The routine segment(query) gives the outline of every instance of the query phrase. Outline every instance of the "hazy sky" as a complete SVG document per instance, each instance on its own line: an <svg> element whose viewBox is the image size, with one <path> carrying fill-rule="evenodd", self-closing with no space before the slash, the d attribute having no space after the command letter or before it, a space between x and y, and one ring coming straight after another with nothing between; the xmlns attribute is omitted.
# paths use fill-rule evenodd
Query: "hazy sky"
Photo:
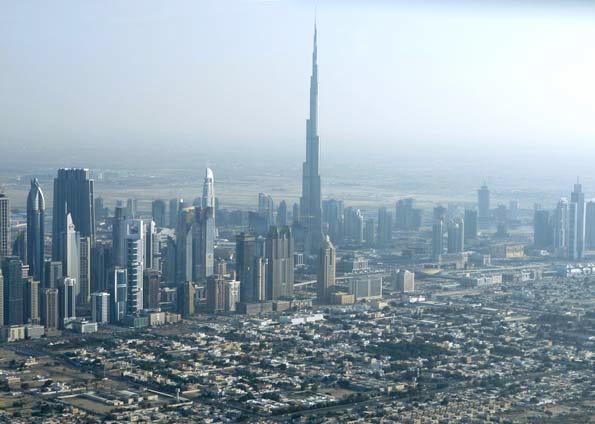
<svg viewBox="0 0 595 424"><path fill-rule="evenodd" d="M189 155L224 149L266 151L268 145L281 150L303 152L314 13L317 4L319 35L320 95L320 126L323 154L341 151L370 152L390 148L393 153L409 149L426 152L432 147L499 151L523 145L525 151L588 149L595 153L595 16L589 2L367 1L285 1L213 0L165 1L138 0L54 1L0 0L0 148L5 151L20 149L50 150L57 146L107 147L117 152L145 144L151 149L180 150Z"/></svg>

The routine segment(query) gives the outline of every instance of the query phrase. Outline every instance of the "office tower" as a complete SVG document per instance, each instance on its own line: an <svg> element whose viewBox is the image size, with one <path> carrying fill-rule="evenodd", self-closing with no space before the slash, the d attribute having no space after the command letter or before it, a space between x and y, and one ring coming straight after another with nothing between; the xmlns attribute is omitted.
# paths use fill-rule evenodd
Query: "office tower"
<svg viewBox="0 0 595 424"><path fill-rule="evenodd" d="M407 231L415 231L419 230L421 223L421 210L414 208L414 198L405 198L397 200L395 207L395 225L398 230Z"/></svg>
<svg viewBox="0 0 595 424"><path fill-rule="evenodd" d="M389 245L392 241L392 233L393 221L392 212L388 211L386 207L383 207L378 210L378 223L377 240L380 245Z"/></svg>
<svg viewBox="0 0 595 424"><path fill-rule="evenodd" d="M43 193L36 177L31 182L31 187L27 199L27 262L30 267L30 273L37 281L41 281L43 273L44 253L44 236L45 202Z"/></svg>
<svg viewBox="0 0 595 424"><path fill-rule="evenodd" d="M489 222L490 214L490 191L485 183L478 191L478 218L480 222L485 223Z"/></svg>
<svg viewBox="0 0 595 424"><path fill-rule="evenodd" d="M154 270L145 270L143 278L143 285L144 305L145 309L159 309L160 293L160 288L161 272Z"/></svg>
<svg viewBox="0 0 595 424"><path fill-rule="evenodd" d="M569 234L568 255L569 259L579 260L583 258L585 245L585 207L584 192L583 194L581 184L577 182L574 186L574 190L571 194L571 200L569 206Z"/></svg>
<svg viewBox="0 0 595 424"><path fill-rule="evenodd" d="M277 225L280 226L285 226L289 224L288 222L288 218L287 203L283 200L282 200L279 205L278 209L277 210Z"/></svg>
<svg viewBox="0 0 595 424"><path fill-rule="evenodd" d="M554 232L553 240L554 246L554 252L557 257L568 257L569 227L569 205L567 200L563 198L558 202L554 216L554 220L553 224Z"/></svg>
<svg viewBox="0 0 595 424"><path fill-rule="evenodd" d="M48 288L42 289L41 302L41 319L42 323L46 329L51 329L56 330L60 327L59 318L59 290L56 288Z"/></svg>
<svg viewBox="0 0 595 424"><path fill-rule="evenodd" d="M328 302L330 291L335 282L336 260L336 251L328 235L327 235L320 250L318 258L317 287L317 296L320 303Z"/></svg>
<svg viewBox="0 0 595 424"><path fill-rule="evenodd" d="M345 218L345 237L350 240L354 242L359 243L363 242L364 236L363 232L364 228L364 223L363 216L360 210L349 207L344 210Z"/></svg>
<svg viewBox="0 0 595 424"><path fill-rule="evenodd" d="M12 256L17 256L23 263L28 265L27 244L27 233L26 229L18 229L17 234L13 241L12 246Z"/></svg>
<svg viewBox="0 0 595 424"><path fill-rule="evenodd" d="M215 223L214 210L211 206L204 208L195 208L195 220L192 225L193 229L193 255L193 271L192 276L195 281L204 280L213 274L214 262L214 257Z"/></svg>
<svg viewBox="0 0 595 424"><path fill-rule="evenodd" d="M108 290L109 272L114 266L113 259L113 248L107 242L97 241L96 245L91 248L91 292L100 292Z"/></svg>
<svg viewBox="0 0 595 424"><path fill-rule="evenodd" d="M223 259L218 257L215 261L214 267L213 274L220 275L226 275L227 273L227 262Z"/></svg>
<svg viewBox="0 0 595 424"><path fill-rule="evenodd" d="M169 201L169 227L172 228L177 228L178 213L179 213L178 209L179 205L179 199L175 198Z"/></svg>
<svg viewBox="0 0 595 424"><path fill-rule="evenodd" d="M39 301L39 281L34 281L32 276L23 281L23 294L24 300L23 315L24 313L23 319L25 323L39 324L40 320Z"/></svg>
<svg viewBox="0 0 595 424"><path fill-rule="evenodd" d="M196 289L194 283L190 281L187 281L178 286L177 303L178 301L178 311L182 316L184 318L189 318L195 314L195 303ZM207 292L207 302L208 300L208 290Z"/></svg>
<svg viewBox="0 0 595 424"><path fill-rule="evenodd" d="M77 304L82 305L88 304L90 300L91 288L91 243L89 237L80 237L79 246L79 256L80 257L78 294Z"/></svg>
<svg viewBox="0 0 595 424"><path fill-rule="evenodd" d="M138 200L136 199L129 198L128 200L127 198L126 209L126 215L127 219L134 219L138 218Z"/></svg>
<svg viewBox="0 0 595 424"><path fill-rule="evenodd" d="M159 228L164 228L166 225L166 206L165 201L161 200L162 199L157 199L152 202L152 217L154 221Z"/></svg>
<svg viewBox="0 0 595 424"><path fill-rule="evenodd" d="M145 242L143 254L143 263L145 269L154 269L158 265L159 247L159 241L157 237L157 229L156 225L154 221L149 219L150 220L144 220L145 230Z"/></svg>
<svg viewBox="0 0 595 424"><path fill-rule="evenodd" d="M254 276L254 270L256 255L256 239L254 235L248 234L241 232L236 238L236 277L240 282L240 300L245 303L255 301L255 290L254 285L255 281Z"/></svg>
<svg viewBox="0 0 595 424"><path fill-rule="evenodd" d="M64 277L63 270L63 266L61 261L45 261L44 265L44 269L43 288L58 288L59 281Z"/></svg>
<svg viewBox="0 0 595 424"><path fill-rule="evenodd" d="M259 193L258 206L258 212L260 216L264 217L267 231L269 227L275 225L275 216L274 218L275 209L274 202L272 196L263 193Z"/></svg>
<svg viewBox="0 0 595 424"><path fill-rule="evenodd" d="M310 104L309 117L306 123L306 159L303 165L303 174L301 204L301 222L304 223L306 230L306 252L317 252L321 245L323 236L322 225L321 184L319 169L319 155L320 151L318 129L318 76L317 53L317 32L315 27L314 32L314 42L312 58L312 73L310 81Z"/></svg>
<svg viewBox="0 0 595 424"><path fill-rule="evenodd" d="M208 278L206 288L206 295L207 307L208 311L212 313L221 312L225 310L225 298L226 282L224 278L220 276L212 276Z"/></svg>
<svg viewBox="0 0 595 424"><path fill-rule="evenodd" d="M442 254L444 249L444 242L443 238L444 232L444 221L440 218L435 219L432 227L432 258L435 260L440 260Z"/></svg>
<svg viewBox="0 0 595 424"><path fill-rule="evenodd" d="M112 217L112 237L113 259L114 264L118 266L125 266L126 262L126 248L125 244L126 222L126 210L120 206L116 206L113 219Z"/></svg>
<svg viewBox="0 0 595 424"><path fill-rule="evenodd" d="M235 312L237 308L237 303L239 303L240 295L240 281L225 281L224 310L227 312Z"/></svg>
<svg viewBox="0 0 595 424"><path fill-rule="evenodd" d="M471 209L466 209L464 216L464 238L466 241L469 240L476 239L478 232L478 215L477 210Z"/></svg>
<svg viewBox="0 0 595 424"><path fill-rule="evenodd" d="M343 237L344 215L344 206L343 201L332 199L323 201L323 222L328 226L328 233L332 241L336 244L342 241Z"/></svg>
<svg viewBox="0 0 595 424"><path fill-rule="evenodd" d="M402 293L413 292L415 289L414 279L415 273L402 269L397 272L395 278L396 286L396 290Z"/></svg>
<svg viewBox="0 0 595 424"><path fill-rule="evenodd" d="M367 245L371 246L375 245L376 241L377 241L376 226L374 219L370 218L364 222L364 239Z"/></svg>
<svg viewBox="0 0 595 424"><path fill-rule="evenodd" d="M0 192L0 259L5 256L9 256L10 252L10 243L11 239L10 232L10 205L9 198L4 194Z"/></svg>
<svg viewBox="0 0 595 424"><path fill-rule="evenodd" d="M65 276L74 279L77 284L77 292L79 291L80 271L80 239L79 232L76 230L69 212L66 216L66 224L64 228L64 232L61 234L62 244L61 242L62 247L60 250L62 253L63 272Z"/></svg>
<svg viewBox="0 0 595 424"><path fill-rule="evenodd" d="M76 230L84 237L90 237L92 245L95 240L95 219L93 194L94 192L94 182L90 177L90 171L87 169L59 169L57 177L54 181L53 205L52 256L53 260L63 260L64 256L63 245L60 241L62 234L66 232L67 228L67 215L71 214L71 219Z"/></svg>
<svg viewBox="0 0 595 424"><path fill-rule="evenodd" d="M294 272L294 250L292 233L290 227L272 227L267 236L265 249L268 262L268 268L266 272L266 300L276 300L282 297L291 297L293 294Z"/></svg>
<svg viewBox="0 0 595 424"><path fill-rule="evenodd" d="M104 206L104 202L103 198L99 197L98 197L94 199L94 204L95 216L96 220L102 220L107 218L108 216L108 212L109 212L108 208Z"/></svg>
<svg viewBox="0 0 595 424"><path fill-rule="evenodd" d="M447 249L448 253L460 253L464 251L464 220L461 218L457 218L448 222L447 233L448 238L447 241Z"/></svg>
<svg viewBox="0 0 595 424"><path fill-rule="evenodd" d="M176 238L175 243L175 259L176 263L175 270L176 274L175 281L178 284L188 281L192 281L193 277L193 245L194 247L193 239L195 231L193 230L195 219L195 207L188 207L180 210L175 234ZM168 256L170 251L168 244Z"/></svg>
<svg viewBox="0 0 595 424"><path fill-rule="evenodd" d="M0 328L4 326L4 316L5 312L4 305L4 280L2 268L2 258L0 258Z"/></svg>
<svg viewBox="0 0 595 424"><path fill-rule="evenodd" d="M126 314L127 298L128 291L127 286L127 269L122 267L115 267L110 275L111 275L110 280L109 289L111 304L110 310L111 314L110 322L118 322L122 320Z"/></svg>
<svg viewBox="0 0 595 424"><path fill-rule="evenodd" d="M595 248L595 200L592 200L588 202L587 201L585 211L586 209L585 228L585 242L586 248L592 249Z"/></svg>
<svg viewBox="0 0 595 424"><path fill-rule="evenodd" d="M443 206L439 205L433 208L433 220L435 221L439 220L446 221L447 215L447 210Z"/></svg>
<svg viewBox="0 0 595 424"><path fill-rule="evenodd" d="M63 328L64 324L76 318L76 291L77 283L75 279L67 277L64 277L60 283L59 288L59 305L60 327Z"/></svg>
<svg viewBox="0 0 595 424"><path fill-rule="evenodd" d="M203 185L202 206L203 208L210 207L215 211L215 207L214 180L213 172L210 168L206 168L205 177Z"/></svg>
<svg viewBox="0 0 595 424"><path fill-rule="evenodd" d="M133 315L143 309L143 258L145 230L143 221L139 219L131 219L126 222L126 251L127 257L126 261L127 277L127 315Z"/></svg>
<svg viewBox="0 0 595 424"><path fill-rule="evenodd" d="M24 312L23 314L24 298L23 269L23 263L19 258L12 256L5 256L2 260L3 290L4 302L4 325L10 325L23 324Z"/></svg>
<svg viewBox="0 0 595 424"><path fill-rule="evenodd" d="M550 212L546 210L535 210L534 215L534 220L533 224L534 230L534 247L538 249L548 249L552 246L553 240L554 229L552 227Z"/></svg>
<svg viewBox="0 0 595 424"><path fill-rule="evenodd" d="M102 324L109 323L110 313L109 309L110 301L110 297L109 293L103 292L96 292L91 294L92 314L92 321Z"/></svg>

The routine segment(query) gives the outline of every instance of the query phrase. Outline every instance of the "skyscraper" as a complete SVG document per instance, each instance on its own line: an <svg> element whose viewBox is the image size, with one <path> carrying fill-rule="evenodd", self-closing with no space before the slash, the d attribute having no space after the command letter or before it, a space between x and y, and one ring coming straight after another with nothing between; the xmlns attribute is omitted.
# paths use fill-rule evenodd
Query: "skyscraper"
<svg viewBox="0 0 595 424"><path fill-rule="evenodd" d="M59 320L59 290L56 288L47 288L42 290L41 301L41 319L42 323L46 329L52 329L56 330L60 327Z"/></svg>
<svg viewBox="0 0 595 424"><path fill-rule="evenodd" d="M288 225L287 212L288 214L287 208L287 204L285 200L282 200L279 205L278 209L277 210L277 225L281 226L285 226Z"/></svg>
<svg viewBox="0 0 595 424"><path fill-rule="evenodd" d="M534 211L534 220L533 224L534 230L534 247L540 249L547 249L551 247L553 241L553 237L554 231L551 224L550 212L547 210L543 210L539 209Z"/></svg>
<svg viewBox="0 0 595 424"><path fill-rule="evenodd" d="M178 311L184 318L188 318L195 314L195 301L196 289L194 283L190 281L186 281L179 285L177 292ZM207 304L209 300L208 297L208 282L207 285Z"/></svg>
<svg viewBox="0 0 595 424"><path fill-rule="evenodd" d="M477 210L471 209L466 209L464 215L464 237L465 241L471 240L477 238L478 230L478 215Z"/></svg>
<svg viewBox="0 0 595 424"><path fill-rule="evenodd" d="M30 267L30 273L37 281L41 281L43 274L44 252L44 239L45 199L37 178L34 178L31 182L31 186L27 200L27 261Z"/></svg>
<svg viewBox="0 0 595 424"><path fill-rule="evenodd" d="M73 279L78 284L80 280L80 239L79 232L75 230L75 227L71 218L71 214L69 213L65 216L66 223L64 230L61 234L61 246L63 270L64 275ZM79 290L77 287L77 293Z"/></svg>
<svg viewBox="0 0 595 424"><path fill-rule="evenodd" d="M583 194L581 184L577 182L574 186L574 190L571 194L571 200L569 206L569 232L568 255L569 259L579 260L583 258L585 245L585 207L584 192Z"/></svg>
<svg viewBox="0 0 595 424"><path fill-rule="evenodd" d="M116 206L113 219L112 217L112 245L113 261L116 266L125 266L126 262L126 248L125 244L126 222L126 209L120 206Z"/></svg>
<svg viewBox="0 0 595 424"><path fill-rule="evenodd" d="M162 228L166 226L166 205L164 201L160 199L152 201L152 215L153 219L158 227Z"/></svg>
<svg viewBox="0 0 595 424"><path fill-rule="evenodd" d="M109 285L109 290L111 303L110 312L111 315L110 322L117 322L122 320L126 314L127 296L127 269L122 267L116 267L111 274Z"/></svg>
<svg viewBox="0 0 595 424"><path fill-rule="evenodd" d="M94 202L93 198L94 194L94 182L90 177L90 171L87 169L59 169L57 177L54 181L53 207L52 212L53 216L52 245L52 256L54 260L63 260L64 255L62 242L60 244L61 236L66 230L67 221L66 217L69 213L75 228L83 237L90 237L92 245L95 240L95 223Z"/></svg>
<svg viewBox="0 0 595 424"><path fill-rule="evenodd" d="M207 307L208 311L212 313L221 312L225 310L225 302L226 280L221 276L215 275L208 278L206 286L206 297Z"/></svg>
<svg viewBox="0 0 595 424"><path fill-rule="evenodd" d="M555 256L564 257L568 256L569 224L569 207L567 199L563 199L558 202L554 216L554 220L553 224L554 232L553 239Z"/></svg>
<svg viewBox="0 0 595 424"><path fill-rule="evenodd" d="M174 198L169 201L169 227L172 228L176 228L177 226L178 213L179 213L178 209L179 205L179 200L178 198Z"/></svg>
<svg viewBox="0 0 595 424"><path fill-rule="evenodd" d="M319 302L327 302L328 300L331 287L335 284L336 258L336 251L328 235L327 235L320 250L318 258L318 271L317 294Z"/></svg>
<svg viewBox="0 0 595 424"><path fill-rule="evenodd" d="M344 233L344 206L343 201L332 199L323 201L323 219L328 227L328 234L330 235L331 241L336 244L342 241Z"/></svg>
<svg viewBox="0 0 595 424"><path fill-rule="evenodd" d="M143 255L145 231L143 221L138 219L127 220L126 227L126 248L127 258L126 262L127 276L127 315L133 315L143 309Z"/></svg>
<svg viewBox="0 0 595 424"><path fill-rule="evenodd" d="M31 277L28 278L23 281L23 296L24 300L23 315L24 313L23 319L25 323L39 324L40 319L39 300L39 281L36 281Z"/></svg>
<svg viewBox="0 0 595 424"><path fill-rule="evenodd" d="M98 323L108 323L110 318L109 308L110 302L110 294L105 292L96 292L91 295L92 301L92 320Z"/></svg>
<svg viewBox="0 0 595 424"><path fill-rule="evenodd" d="M64 324L76 318L76 290L77 282L72 278L66 277L60 282L59 289L59 305L60 327L63 328Z"/></svg>
<svg viewBox="0 0 595 424"><path fill-rule="evenodd" d="M18 257L7 256L2 259L3 290L4 306L4 325L10 325L23 324L24 312L23 313L24 301L23 266L22 262Z"/></svg>
<svg viewBox="0 0 595 424"><path fill-rule="evenodd" d="M585 223L585 247L591 249L595 248L595 200L591 200L586 203L586 208L585 216L586 214Z"/></svg>
<svg viewBox="0 0 595 424"><path fill-rule="evenodd" d="M457 218L450 221L448 225L447 232L448 236L447 245L447 249L448 253L459 253L464 251L464 220L461 218Z"/></svg>
<svg viewBox="0 0 595 424"><path fill-rule="evenodd" d="M396 202L395 211L395 220L397 230L418 231L421 224L421 210L414 208L414 198L405 198L404 199L400 199Z"/></svg>
<svg viewBox="0 0 595 424"><path fill-rule="evenodd" d="M323 236L322 223L321 186L319 171L319 153L320 151L318 129L318 76L317 53L317 30L315 25L314 32L314 41L312 59L312 74L310 80L310 112L306 127L306 159L303 165L303 174L301 204L301 220L304 224L306 229L306 252L317 252L321 245Z"/></svg>
<svg viewBox="0 0 595 424"><path fill-rule="evenodd" d="M4 327L4 316L5 312L4 305L4 280L2 268L2 260L0 257L0 327Z"/></svg>
<svg viewBox="0 0 595 424"><path fill-rule="evenodd" d="M490 191L485 183L478 191L478 218L481 223L485 223L489 222L490 214Z"/></svg>
<svg viewBox="0 0 595 424"><path fill-rule="evenodd" d="M0 192L0 258L10 255L10 248L11 250L10 241L11 240L10 233L10 205L9 198L4 194Z"/></svg>
<svg viewBox="0 0 595 424"><path fill-rule="evenodd" d="M290 227L271 227L266 240L266 257L268 264L266 275L266 300L276 300L282 297L291 297L293 294L294 272L294 250L292 233Z"/></svg>
<svg viewBox="0 0 595 424"><path fill-rule="evenodd" d="M443 237L444 231L444 222L441 217L434 220L432 231L432 258L435 260L440 260L444 247L444 241Z"/></svg>
<svg viewBox="0 0 595 424"><path fill-rule="evenodd" d="M380 245L387 245L391 243L392 239L392 230L393 224L392 213L383 207L378 210L378 223L377 240Z"/></svg>
<svg viewBox="0 0 595 424"><path fill-rule="evenodd" d="M148 269L150 270L145 270L143 278L143 285L144 305L145 309L159 309L160 293L160 287L161 273L158 271Z"/></svg>
<svg viewBox="0 0 595 424"><path fill-rule="evenodd" d="M244 233L240 233L236 238L236 277L240 282L240 302L251 302L255 301L254 278L254 270L256 255L256 239L254 235Z"/></svg>
<svg viewBox="0 0 595 424"><path fill-rule="evenodd" d="M214 211L215 207L214 180L213 172L210 168L206 168L205 177L203 186L202 203L202 208L211 207Z"/></svg>
<svg viewBox="0 0 595 424"><path fill-rule="evenodd" d="M58 288L59 283L60 279L64 277L63 270L63 265L61 261L46 261L44 264L44 271L43 288Z"/></svg>
<svg viewBox="0 0 595 424"><path fill-rule="evenodd" d="M79 241L79 275L78 296L77 303L81 305L86 305L90 302L91 286L91 245L89 237L81 237Z"/></svg>
<svg viewBox="0 0 595 424"><path fill-rule="evenodd" d="M215 236L214 207L208 207L202 208L198 207L194 209L195 217L192 226L192 277L195 281L204 280L213 274L214 264L214 244Z"/></svg>

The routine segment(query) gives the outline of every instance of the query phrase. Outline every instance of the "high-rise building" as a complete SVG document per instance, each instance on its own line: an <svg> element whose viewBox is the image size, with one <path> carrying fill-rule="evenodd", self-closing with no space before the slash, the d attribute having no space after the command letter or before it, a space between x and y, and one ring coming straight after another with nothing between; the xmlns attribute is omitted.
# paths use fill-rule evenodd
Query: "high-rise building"
<svg viewBox="0 0 595 424"><path fill-rule="evenodd" d="M288 221L288 217L287 204L285 200L282 200L279 205L278 209L277 210L277 225L280 226L284 226L289 225Z"/></svg>
<svg viewBox="0 0 595 424"><path fill-rule="evenodd" d="M39 301L39 281L34 281L32 276L28 278L23 281L23 289L24 305L23 312L24 314L23 319L25 323L39 324L40 320Z"/></svg>
<svg viewBox="0 0 595 424"><path fill-rule="evenodd" d="M2 268L2 261L3 261L0 257L0 328L4 326L4 317L5 313L4 304L4 280Z"/></svg>
<svg viewBox="0 0 595 424"><path fill-rule="evenodd" d="M290 297L293 295L294 273L294 250L292 233L290 227L271 227L266 240L266 258L268 262L268 267L266 273L266 300L276 300L282 297Z"/></svg>
<svg viewBox="0 0 595 424"><path fill-rule="evenodd" d="M569 259L579 260L584 257L585 239L585 202L581 184L577 182L574 186L574 190L571 194L571 200L569 206L569 232L568 255Z"/></svg>
<svg viewBox="0 0 595 424"><path fill-rule="evenodd" d="M465 241L476 239L478 234L478 215L477 210L471 209L466 209L464 216L464 237Z"/></svg>
<svg viewBox="0 0 595 424"><path fill-rule="evenodd" d="M59 318L59 290L56 288L48 288L42 289L41 302L41 319L42 323L46 329L51 329L56 330L60 327Z"/></svg>
<svg viewBox="0 0 595 424"><path fill-rule="evenodd" d="M534 220L533 224L534 230L534 247L538 249L548 249L552 246L553 242L554 229L552 227L552 220L550 216L550 211L546 210L539 209L534 211Z"/></svg>
<svg viewBox="0 0 595 424"><path fill-rule="evenodd" d="M60 280L64 277L63 270L63 265L61 261L48 261L50 260L44 262L44 269L43 288L58 288Z"/></svg>
<svg viewBox="0 0 595 424"><path fill-rule="evenodd" d="M90 177L90 171L87 169L59 169L57 176L54 180L53 206L52 257L55 260L63 260L64 256L64 245L60 242L62 234L67 231L67 215L71 215L71 220L76 230L84 237L90 237L92 245L95 240L95 223L94 202L93 198L94 194L94 182Z"/></svg>
<svg viewBox="0 0 595 424"><path fill-rule="evenodd" d="M444 249L444 222L441 218L434 220L432 228L432 258L435 260L440 260L442 254Z"/></svg>
<svg viewBox="0 0 595 424"><path fill-rule="evenodd" d="M237 304L240 298L240 281L225 281L225 295L224 308L226 312L235 312L237 308Z"/></svg>
<svg viewBox="0 0 595 424"><path fill-rule="evenodd" d="M189 318L195 314L195 303L196 289L194 283L190 281L186 281L179 285L178 288L177 300L178 304L178 312L185 318ZM208 284L207 286L207 303L208 301Z"/></svg>
<svg viewBox="0 0 595 424"><path fill-rule="evenodd" d="M485 183L478 191L478 218L480 222L485 223L489 222L490 214L490 191Z"/></svg>
<svg viewBox="0 0 595 424"><path fill-rule="evenodd" d="M91 243L89 237L80 237L79 242L79 276L78 295L77 304L82 305L86 305L90 302L91 286Z"/></svg>
<svg viewBox="0 0 595 424"><path fill-rule="evenodd" d="M323 200L323 220L328 228L328 233L332 241L336 244L341 242L343 238L344 216L344 206L343 201L333 199Z"/></svg>
<svg viewBox="0 0 595 424"><path fill-rule="evenodd" d="M149 269L144 271L143 281L144 285L143 289L144 301L144 305L145 309L159 309L160 293L160 287L161 273L158 271Z"/></svg>
<svg viewBox="0 0 595 424"><path fill-rule="evenodd" d="M368 246L374 246L376 243L377 239L376 224L373 218L368 218L364 223L364 236L363 236L365 241Z"/></svg>
<svg viewBox="0 0 595 424"><path fill-rule="evenodd" d="M0 192L0 258L10 255L11 242L10 229L10 205L9 198L4 194Z"/></svg>
<svg viewBox="0 0 595 424"><path fill-rule="evenodd" d="M132 219L127 221L126 226L126 250L127 258L126 262L127 276L127 315L133 315L143 309L143 258L145 230L143 221L139 219Z"/></svg>
<svg viewBox="0 0 595 424"><path fill-rule="evenodd" d="M111 315L110 322L118 322L122 320L126 314L127 300L128 291L127 288L127 269L123 267L115 267L111 273L110 276L109 290L111 303L110 311Z"/></svg>
<svg viewBox="0 0 595 424"><path fill-rule="evenodd" d="M112 217L112 243L113 263L117 266L126 266L126 247L125 243L126 225L126 209L120 206L116 206L113 219Z"/></svg>
<svg viewBox="0 0 595 424"><path fill-rule="evenodd" d="M402 269L396 273L395 278L395 289L400 292L403 293L411 292L415 291L415 285L414 281L415 273Z"/></svg>
<svg viewBox="0 0 595 424"><path fill-rule="evenodd" d="M208 311L212 313L221 312L225 310L225 300L226 282L223 277L214 275L208 278L206 288L206 297L207 307Z"/></svg>
<svg viewBox="0 0 595 424"><path fill-rule="evenodd" d="M392 237L393 219L392 214L387 208L383 207L378 210L378 223L377 240L378 244L383 245L389 245L392 241Z"/></svg>
<svg viewBox="0 0 595 424"><path fill-rule="evenodd" d="M35 177L31 182L31 186L27 200L27 262L30 267L30 273L37 281L41 281L43 276L44 250L45 222L45 201L44 196L38 181Z"/></svg>
<svg viewBox="0 0 595 424"><path fill-rule="evenodd" d="M130 198L128 199L127 200L126 209L126 213L127 219L134 219L138 218L138 201L139 200Z"/></svg>
<svg viewBox="0 0 595 424"><path fill-rule="evenodd" d="M319 302L328 302L330 290L335 283L336 259L336 251L328 235L327 235L320 250L320 252L318 256L317 295Z"/></svg>
<svg viewBox="0 0 595 424"><path fill-rule="evenodd" d="M447 242L447 249L448 253L459 253L464 251L464 220L461 218L457 218L450 221L448 225L447 232L448 237Z"/></svg>
<svg viewBox="0 0 595 424"><path fill-rule="evenodd" d="M76 318L76 297L77 299L76 291L77 283L75 279L67 277L64 277L60 283L59 288L59 307L60 327L63 328L64 324Z"/></svg>
<svg viewBox="0 0 595 424"><path fill-rule="evenodd" d="M109 282L109 271L114 267L113 258L113 247L107 243L101 241L97 241L96 245L91 248L91 292L102 292L108 290Z"/></svg>
<svg viewBox="0 0 595 424"><path fill-rule="evenodd" d="M160 228L164 228L166 225L166 202L160 199L152 201L152 217L156 224Z"/></svg>
<svg viewBox="0 0 595 424"><path fill-rule="evenodd" d="M105 292L96 292L91 294L92 316L93 321L101 324L108 323L110 318L110 313L109 309L110 303L110 294Z"/></svg>
<svg viewBox="0 0 595 424"><path fill-rule="evenodd" d="M263 193L259 193L258 202L258 214L264 218L267 231L270 226L275 225L275 209L274 202L272 196Z"/></svg>
<svg viewBox="0 0 595 424"><path fill-rule="evenodd" d="M251 302L255 301L255 279L254 270L256 255L256 238L253 234L240 233L236 238L236 277L240 282L240 302Z"/></svg>
<svg viewBox="0 0 595 424"><path fill-rule="evenodd" d="M178 198L173 198L175 199L170 199L169 204L169 227L172 228L177 228L178 212L179 202L180 202Z"/></svg>
<svg viewBox="0 0 595 424"><path fill-rule="evenodd" d="M96 220L102 220L107 218L109 213L109 209L108 208L104 206L104 202L103 198L99 197L98 197L94 199L94 204L95 216Z"/></svg>
<svg viewBox="0 0 595 424"><path fill-rule="evenodd" d="M12 255L18 257L23 263L28 265L27 244L27 233L26 229L17 229L12 245Z"/></svg>
<svg viewBox="0 0 595 424"><path fill-rule="evenodd" d="M595 200L592 200L586 203L585 233L585 242L586 248L593 249L595 248Z"/></svg>
<svg viewBox="0 0 595 424"><path fill-rule="evenodd" d="M344 212L344 222L345 220L344 230L345 238L354 242L359 243L363 242L364 238L364 219L362 214L360 210L351 207L347 207Z"/></svg>
<svg viewBox="0 0 595 424"><path fill-rule="evenodd" d="M409 231L418 231L421 225L421 210L414 208L414 198L405 198L397 200L395 207L395 225L398 230Z"/></svg>
<svg viewBox="0 0 595 424"><path fill-rule="evenodd" d="M159 241L157 235L157 229L156 225L154 221L150 219L144 220L145 232L145 242L143 254L143 264L145 269L158 269L159 261Z"/></svg>
<svg viewBox="0 0 595 424"><path fill-rule="evenodd" d="M78 231L76 231L75 226L72 220L70 212L66 216L66 224L63 233L61 234L62 246L60 251L63 255L61 259L62 260L63 272L65 276L74 279L77 285L77 294L80 289L79 283L80 279L80 236Z"/></svg>
<svg viewBox="0 0 595 424"><path fill-rule="evenodd" d="M24 305L23 263L18 257L10 256L5 256L2 260L3 290L4 304L4 325L16 325L24 323L24 313L23 309Z"/></svg>
<svg viewBox="0 0 595 424"><path fill-rule="evenodd" d="M195 219L192 225L193 231L193 243L192 247L193 269L192 276L195 281L204 280L213 274L214 264L214 245L216 229L215 224L214 208L209 207L195 209Z"/></svg>
<svg viewBox="0 0 595 424"><path fill-rule="evenodd" d="M209 207L215 209L215 202L214 183L214 179L213 172L210 168L206 168L205 177L203 187L202 203L202 207L205 208Z"/></svg>
<svg viewBox="0 0 595 424"><path fill-rule="evenodd" d="M323 236L322 225L321 184L319 169L319 155L320 151L318 129L318 76L317 53L317 31L315 26L314 31L314 42L312 58L312 74L310 80L310 97L309 116L306 127L306 159L303 165L303 174L301 204L300 219L304 224L306 229L306 252L317 252L321 245Z"/></svg>
<svg viewBox="0 0 595 424"><path fill-rule="evenodd" d="M554 232L553 236L554 250L555 255L559 257L568 257L569 229L569 205L567 199L563 199L558 202L554 216L553 228Z"/></svg>

